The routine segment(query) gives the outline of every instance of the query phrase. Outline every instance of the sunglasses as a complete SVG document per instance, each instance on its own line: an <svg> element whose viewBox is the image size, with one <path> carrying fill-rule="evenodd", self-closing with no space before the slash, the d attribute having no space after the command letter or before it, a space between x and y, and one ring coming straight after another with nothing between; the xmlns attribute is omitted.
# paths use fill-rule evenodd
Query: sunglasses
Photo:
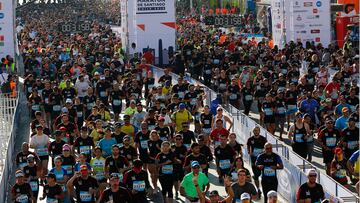
<svg viewBox="0 0 360 203"><path fill-rule="evenodd" d="M199 166L195 166L191 168L195 169L199 169L201 167Z"/></svg>
<svg viewBox="0 0 360 203"><path fill-rule="evenodd" d="M309 177L317 177L317 175L309 175Z"/></svg>
<svg viewBox="0 0 360 203"><path fill-rule="evenodd" d="M174 140L183 140L181 138L177 138Z"/></svg>
<svg viewBox="0 0 360 203"><path fill-rule="evenodd" d="M222 109L218 109L217 111L224 111Z"/></svg>

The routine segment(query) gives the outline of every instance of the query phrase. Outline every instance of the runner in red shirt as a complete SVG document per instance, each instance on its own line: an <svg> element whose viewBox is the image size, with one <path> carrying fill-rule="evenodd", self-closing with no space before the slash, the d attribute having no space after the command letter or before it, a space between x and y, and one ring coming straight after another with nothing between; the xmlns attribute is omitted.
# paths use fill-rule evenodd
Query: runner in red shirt
<svg viewBox="0 0 360 203"><path fill-rule="evenodd" d="M224 135L228 136L229 135L229 131L225 128L223 126L223 120L221 119L217 119L216 122L216 128L212 130L212 132L210 134L210 138L213 142L215 147L219 145L219 139L220 135Z"/></svg>

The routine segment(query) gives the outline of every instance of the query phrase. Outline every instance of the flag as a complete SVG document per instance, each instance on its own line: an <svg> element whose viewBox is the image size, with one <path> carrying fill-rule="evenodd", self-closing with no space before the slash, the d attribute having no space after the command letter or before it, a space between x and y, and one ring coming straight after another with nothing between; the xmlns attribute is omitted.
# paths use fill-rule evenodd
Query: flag
<svg viewBox="0 0 360 203"><path fill-rule="evenodd" d="M0 35L0 46L4 46L4 36Z"/></svg>

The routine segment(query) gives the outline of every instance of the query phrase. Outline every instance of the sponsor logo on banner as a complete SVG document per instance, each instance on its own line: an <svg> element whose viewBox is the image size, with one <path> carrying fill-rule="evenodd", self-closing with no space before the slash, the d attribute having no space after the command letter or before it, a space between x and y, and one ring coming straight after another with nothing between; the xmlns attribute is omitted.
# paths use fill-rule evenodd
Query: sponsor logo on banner
<svg viewBox="0 0 360 203"><path fill-rule="evenodd" d="M321 38L320 37L316 37L315 40L315 42L321 42Z"/></svg>
<svg viewBox="0 0 360 203"><path fill-rule="evenodd" d="M302 19L302 18L299 14L298 17L296 19L297 21L301 21Z"/></svg>
<svg viewBox="0 0 360 203"><path fill-rule="evenodd" d="M313 11L313 13L318 13L318 9L316 8L314 8Z"/></svg>
<svg viewBox="0 0 360 203"><path fill-rule="evenodd" d="M321 1L317 1L316 4L317 7L321 7L322 6L322 2Z"/></svg>
<svg viewBox="0 0 360 203"><path fill-rule="evenodd" d="M305 24L295 24L294 27L297 28L305 28Z"/></svg>
<svg viewBox="0 0 360 203"><path fill-rule="evenodd" d="M295 10L292 12L297 13L305 13L309 11L307 10Z"/></svg>
<svg viewBox="0 0 360 203"><path fill-rule="evenodd" d="M5 15L4 13L0 13L0 19L3 19Z"/></svg>
<svg viewBox="0 0 360 203"><path fill-rule="evenodd" d="M307 16L306 19L318 19L321 17L318 15L310 15L312 16Z"/></svg>
<svg viewBox="0 0 360 203"><path fill-rule="evenodd" d="M304 2L304 7L312 7L313 5L313 3L311 2Z"/></svg>
<svg viewBox="0 0 360 203"><path fill-rule="evenodd" d="M314 29L316 30L311 30L311 34L315 34L320 33L320 30L318 29Z"/></svg>
<svg viewBox="0 0 360 203"><path fill-rule="evenodd" d="M309 27L318 27L323 26L323 24L309 24Z"/></svg>
<svg viewBox="0 0 360 203"><path fill-rule="evenodd" d="M277 23L276 26L276 28L281 29L281 23Z"/></svg>
<svg viewBox="0 0 360 203"><path fill-rule="evenodd" d="M305 30L299 30L301 31L296 31L296 33L301 34L306 34L308 32Z"/></svg>

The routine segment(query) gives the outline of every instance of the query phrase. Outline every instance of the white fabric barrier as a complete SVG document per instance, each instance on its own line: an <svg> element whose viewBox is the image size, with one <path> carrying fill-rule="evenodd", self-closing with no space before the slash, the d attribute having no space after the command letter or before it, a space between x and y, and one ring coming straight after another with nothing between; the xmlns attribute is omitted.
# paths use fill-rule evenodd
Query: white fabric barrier
<svg viewBox="0 0 360 203"><path fill-rule="evenodd" d="M289 147L284 145L275 137L253 120L231 105L225 105L224 113L233 119L234 126L232 130L237 134L237 141L242 144L246 145L247 140L252 134L252 130L255 126L259 126L262 135L266 137L268 141L273 145L273 152L277 153L282 159L284 163L284 169L278 171L277 177L278 175L279 185L278 190L279 194L289 202L296 202L296 193L301 184L305 183L307 180L306 174L307 170L314 168L318 171L318 182L321 183L325 191L327 198L332 197L335 203L338 202L360 202L359 198L350 191L339 184L330 177L316 169L312 164L303 159L292 151ZM184 77L188 82L195 85L199 85L203 86L206 94L206 98L205 103L209 105L212 100L216 97L217 93L194 79L189 77ZM158 80L164 73L162 69L152 66L152 69L156 84ZM245 146L243 148L243 153L244 161L250 164L250 158ZM172 82L175 85L179 76L171 72Z"/></svg>

